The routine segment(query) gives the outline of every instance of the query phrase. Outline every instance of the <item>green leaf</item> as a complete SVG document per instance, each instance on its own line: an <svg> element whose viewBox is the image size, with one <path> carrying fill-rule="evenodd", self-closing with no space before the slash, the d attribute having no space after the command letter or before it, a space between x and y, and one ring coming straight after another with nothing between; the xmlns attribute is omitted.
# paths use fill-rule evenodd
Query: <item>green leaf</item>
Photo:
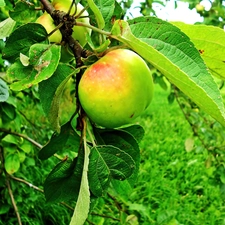
<svg viewBox="0 0 225 225"><path fill-rule="evenodd" d="M143 139L145 132L142 126L138 125L134 125L127 127L121 129L127 132L133 136L137 141L138 143Z"/></svg>
<svg viewBox="0 0 225 225"><path fill-rule="evenodd" d="M10 11L9 14L12 19L20 23L27 23L34 19L36 15L35 6L32 4L28 4L25 2L20 1L15 4L14 11Z"/></svg>
<svg viewBox="0 0 225 225"><path fill-rule="evenodd" d="M11 134L7 134L4 138L3 137L1 141L3 144L7 144L5 145L10 144L19 145L19 137L16 136Z"/></svg>
<svg viewBox="0 0 225 225"><path fill-rule="evenodd" d="M71 200L76 200L78 196L81 180L81 176L83 165L83 158L81 157L73 161L69 159L67 159L58 163L50 173L46 179L44 185L44 191L47 202L55 203L57 202Z"/></svg>
<svg viewBox="0 0 225 225"><path fill-rule="evenodd" d="M70 222L70 225L83 225L85 222L88 216L90 205L90 194L88 180L88 174L89 158L90 150L87 144L85 143L84 144L84 163L80 188L79 193L79 194L75 208L72 218ZM86 143L86 140L84 140L85 141Z"/></svg>
<svg viewBox="0 0 225 225"><path fill-rule="evenodd" d="M97 0L99 1L95 1L97 6L100 11L105 22L111 24L111 20L114 14L115 5L115 3L116 5L115 0L111 0L101 1ZM105 27L100 27L103 28Z"/></svg>
<svg viewBox="0 0 225 225"><path fill-rule="evenodd" d="M140 17L133 20L129 21L129 25L127 22L120 20L116 21L112 30L112 37L124 43L133 50L149 62L163 74L167 77L169 81L175 85L189 97L193 101L207 113L223 125L225 126L225 117L223 101L217 86L204 63L199 53L187 36L176 27L169 23L153 17Z"/></svg>
<svg viewBox="0 0 225 225"><path fill-rule="evenodd" d="M0 7L4 7L5 5L5 1L4 0L0 0Z"/></svg>
<svg viewBox="0 0 225 225"><path fill-rule="evenodd" d="M42 81L47 79L52 76L52 75L55 71L58 65L60 58L60 46L55 45L39 44L35 44L31 46L29 53L30 62L29 66L25 66L19 61L15 62L8 70L7 74L17 80L20 80L15 82L10 85L10 88L15 91L20 91L22 90L30 87L37 84Z"/></svg>
<svg viewBox="0 0 225 225"><path fill-rule="evenodd" d="M27 54L31 46L36 43L48 43L47 35L48 35L44 27L41 25L37 23L29 23L24 25L23 25L18 28L15 30L13 32L9 37L3 50L3 58L5 58L11 61L15 61L16 58L18 58L20 53Z"/></svg>
<svg viewBox="0 0 225 225"><path fill-rule="evenodd" d="M78 70L76 70L72 67L66 64L59 64L57 69L52 77L49 79L40 83L39 89L39 93L42 106L44 111L48 117L53 129L59 133L60 132L59 115L60 99L66 84L73 74L77 73Z"/></svg>
<svg viewBox="0 0 225 225"><path fill-rule="evenodd" d="M120 183L121 186L128 185L133 188L134 184L135 184L139 169L140 159L140 151L139 146L137 142L137 138L138 138L137 134L142 135L143 131L140 127L139 130L134 129L138 127L135 127L136 125L122 129L118 130L108 130L100 129L94 130L96 134L97 131L104 142L105 144L114 146L126 152L133 160L135 164L135 165L132 169L132 174L127 180L127 182L124 182L124 181Z"/></svg>
<svg viewBox="0 0 225 225"><path fill-rule="evenodd" d="M225 51L225 44L224 42L225 38L225 34L224 30L218 27L213 26L201 25L191 25L179 22L172 22L172 25L173 24L179 28L183 32L188 35L191 40L199 51L206 64L210 71L212 75L216 76L222 79L225 79L225 57L224 59Z"/></svg>
<svg viewBox="0 0 225 225"><path fill-rule="evenodd" d="M2 112L5 114L1 115L2 117L5 116L7 117L4 119L9 120L10 120L10 121L15 119L16 115L16 111L15 107L11 104L10 104L7 102L3 102L0 106L1 109L2 107Z"/></svg>
<svg viewBox="0 0 225 225"><path fill-rule="evenodd" d="M16 21L12 20L10 17L6 19L0 23L0 39L6 38L7 37L12 33L13 29L16 24Z"/></svg>
<svg viewBox="0 0 225 225"><path fill-rule="evenodd" d="M8 87L6 83L1 79L0 80L0 102L4 102L8 99L9 95Z"/></svg>
<svg viewBox="0 0 225 225"><path fill-rule="evenodd" d="M10 154L5 157L5 163L4 163L6 171L8 174L12 174L18 171L20 167L20 159L18 153L15 152L14 154Z"/></svg>
<svg viewBox="0 0 225 225"><path fill-rule="evenodd" d="M133 168L134 172L136 167L136 171L137 171L139 167L140 155L140 150L137 141L133 135L137 130L135 130L135 126L132 126L129 128L119 130L101 129L94 129L94 132L100 133L99 134L101 138L104 142L104 144L114 146L124 151L131 156L135 163L135 167ZM140 131L141 134L144 131ZM133 132L133 134L130 133Z"/></svg>
<svg viewBox="0 0 225 225"><path fill-rule="evenodd" d="M73 150L74 152L78 152L79 147L80 143L80 136L75 132L70 123L71 122L69 122L64 125L61 128L60 134L54 133L52 136L50 141L40 150L39 155L38 155L41 160L43 160L47 159L57 152L61 150L62 151L68 151L66 152Z"/></svg>
<svg viewBox="0 0 225 225"><path fill-rule="evenodd" d="M97 5L95 4L93 0L87 0L88 5L94 14L95 16L95 20L96 18L97 24L99 29L103 29L105 25L105 22L100 10L99 9Z"/></svg>
<svg viewBox="0 0 225 225"><path fill-rule="evenodd" d="M104 191L108 187L111 180L112 179L124 180L131 176L135 167L135 163L131 156L124 151L116 147L108 145L97 146L92 148L91 150L89 168L89 173L88 173L90 189L95 196L102 196Z"/></svg>

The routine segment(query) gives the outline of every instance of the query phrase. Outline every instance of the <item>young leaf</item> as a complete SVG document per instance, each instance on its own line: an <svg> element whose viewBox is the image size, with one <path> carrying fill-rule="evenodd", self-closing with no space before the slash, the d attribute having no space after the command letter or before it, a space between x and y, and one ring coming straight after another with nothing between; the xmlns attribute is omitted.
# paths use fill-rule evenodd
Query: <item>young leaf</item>
<svg viewBox="0 0 225 225"><path fill-rule="evenodd" d="M93 12L95 16L95 18L97 22L98 28L103 29L105 25L105 22L100 10L99 9L96 4L95 4L93 0L87 0L88 4L88 5Z"/></svg>
<svg viewBox="0 0 225 225"><path fill-rule="evenodd" d="M71 200L71 199L76 200L78 196L80 186L82 169L83 167L83 157L79 157L74 161L69 160L71 159L67 159L58 163L55 167L50 173L46 179L44 185L44 191L47 202L55 203L56 202Z"/></svg>
<svg viewBox="0 0 225 225"><path fill-rule="evenodd" d="M218 27L205 25L193 25L187 24L180 22L172 22L174 25L181 29L184 33L188 35L191 40L195 45L196 48L198 49L200 53L211 73L211 74L220 78L223 79L225 78L225 72L224 74L225 68L225 44L224 42L225 38L225 34L224 30Z"/></svg>
<svg viewBox="0 0 225 225"><path fill-rule="evenodd" d="M48 159L50 157L58 151L67 151L72 150L76 152L78 151L80 143L80 136L75 132L70 123L71 122L69 122L64 125L61 128L60 134L54 133L51 138L50 142L41 149L38 156L42 160Z"/></svg>
<svg viewBox="0 0 225 225"><path fill-rule="evenodd" d="M77 72L75 69L66 64L59 64L58 67L53 76L46 81L41 82L39 86L39 93L42 106L44 111L48 117L53 129L54 130L59 133L60 132L59 115L59 109L61 96L65 87L66 84L73 74Z"/></svg>
<svg viewBox="0 0 225 225"><path fill-rule="evenodd" d="M1 39L5 38L9 36L13 30L14 26L16 25L16 21L15 21L10 18L8 18L6 19L0 23L0 39Z"/></svg>
<svg viewBox="0 0 225 225"><path fill-rule="evenodd" d="M14 154L9 154L9 155L5 157L5 163L4 163L6 171L8 172L6 173L12 174L18 171L20 167L20 161L18 153L12 153Z"/></svg>
<svg viewBox="0 0 225 225"><path fill-rule="evenodd" d="M5 5L5 1L4 0L0 0L0 7L4 7Z"/></svg>
<svg viewBox="0 0 225 225"><path fill-rule="evenodd" d="M84 141L84 158L82 175L80 187L79 194L75 208L72 218L70 222L70 225L83 225L86 220L88 216L90 205L90 194L88 180L88 174L89 158L90 150L87 144L86 143L86 138Z"/></svg>
<svg viewBox="0 0 225 225"><path fill-rule="evenodd" d="M9 96L9 93L7 85L1 78L0 80L0 102L3 102L7 100Z"/></svg>
<svg viewBox="0 0 225 225"><path fill-rule="evenodd" d="M207 113L223 125L225 126L225 115L223 102L217 86L207 69L198 51L186 35L173 25L157 18L149 17L140 17L133 20L129 21L129 25L127 22L120 20L116 21L112 30L112 37L124 43L139 54L161 72L175 85Z"/></svg>
<svg viewBox="0 0 225 225"><path fill-rule="evenodd" d="M31 46L36 43L48 43L47 35L48 35L45 29L42 25L35 23L30 23L23 25L18 28L15 30L13 32L9 37L3 50L3 57L11 61L15 61L16 58L18 58L20 53L27 54Z"/></svg>
<svg viewBox="0 0 225 225"><path fill-rule="evenodd" d="M10 87L12 90L19 91L30 87L33 85L37 84L42 81L47 79L52 76L52 75L55 71L58 65L60 57L60 46L54 45L39 44L35 44L33 45L32 45L29 52L29 56L30 60L29 61L29 66L24 67L21 62L17 62L10 67L7 72L9 76L14 77L14 79L19 80L11 84ZM19 74L23 72L25 72L25 74ZM19 78L24 77L21 79Z"/></svg>

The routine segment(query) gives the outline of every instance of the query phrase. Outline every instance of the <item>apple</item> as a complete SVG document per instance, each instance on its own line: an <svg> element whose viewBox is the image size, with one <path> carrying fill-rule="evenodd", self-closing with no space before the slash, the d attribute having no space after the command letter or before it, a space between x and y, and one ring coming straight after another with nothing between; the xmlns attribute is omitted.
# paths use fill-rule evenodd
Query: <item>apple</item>
<svg viewBox="0 0 225 225"><path fill-rule="evenodd" d="M54 21L50 15L46 12L44 12L43 15L40 16L36 21L36 23L38 23L44 26L48 34L53 31L56 27L56 24L55 26ZM52 35L48 37L49 41L51 42L60 43L62 39L62 35L60 31L58 30L56 30Z"/></svg>
<svg viewBox="0 0 225 225"><path fill-rule="evenodd" d="M152 99L153 93L153 79L149 68L143 59L139 55L132 51L127 49L117 49L109 52L88 68L87 68L82 76L78 86L78 96L82 107L89 118L92 121L98 125L107 128L116 128L130 123L147 109Z"/></svg>
<svg viewBox="0 0 225 225"><path fill-rule="evenodd" d="M91 29L81 26L76 26L76 24L73 28L73 32L72 37L76 40L78 40L82 47L87 43L87 40L86 35L90 35L91 33ZM52 4L56 10L58 10L63 11L67 13L69 9L71 4L72 4L72 0L53 0ZM70 15L72 15L75 13L75 17L76 16L85 8L79 3L77 4L76 5L76 9L75 7L75 3L73 6L71 10ZM85 10L81 15L82 18L79 18L75 20L78 22L82 22L86 24L90 24L89 18L88 17L89 15L87 11ZM76 10L76 14L75 11Z"/></svg>
<svg viewBox="0 0 225 225"><path fill-rule="evenodd" d="M205 9L205 7L199 3L195 6L197 12L200 13L204 11Z"/></svg>

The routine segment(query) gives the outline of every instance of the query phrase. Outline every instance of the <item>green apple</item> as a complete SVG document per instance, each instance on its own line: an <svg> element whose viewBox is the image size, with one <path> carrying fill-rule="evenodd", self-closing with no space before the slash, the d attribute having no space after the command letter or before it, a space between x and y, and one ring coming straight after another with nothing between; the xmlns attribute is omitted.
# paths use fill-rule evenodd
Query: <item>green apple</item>
<svg viewBox="0 0 225 225"><path fill-rule="evenodd" d="M205 7L199 3L199 5L198 3L195 7L197 12L200 13L204 11L205 9Z"/></svg>
<svg viewBox="0 0 225 225"><path fill-rule="evenodd" d="M73 28L73 32L72 37L76 40L78 40L82 47L83 46L87 43L87 40L86 35L90 35L91 33L91 29L81 26L76 26L76 24ZM52 5L53 3L54 8L57 10L63 11L67 13L69 9L71 4L72 4L72 0L53 0ZM74 4L71 10L70 15L73 15L75 12L75 17L76 16L85 8L84 7L80 3L76 4L76 9L75 6ZM77 22L82 22L86 24L90 24L88 16L89 16L88 12L86 10L81 14L81 18L76 19ZM75 9L76 10L76 14L75 11Z"/></svg>
<svg viewBox="0 0 225 225"><path fill-rule="evenodd" d="M35 21L38 23L44 26L48 34L53 31L56 27L55 23L54 25L54 20L52 18L47 12L44 12L43 15L42 15ZM48 38L50 42L60 43L62 39L62 35L60 31L58 30L57 30Z"/></svg>
<svg viewBox="0 0 225 225"><path fill-rule="evenodd" d="M84 73L78 85L78 94L81 105L89 118L95 123L103 127L110 128L116 128L130 123L147 109L152 99L153 93L153 79L149 68L143 59L138 55L132 51L127 49L117 49L109 52L88 68Z"/></svg>

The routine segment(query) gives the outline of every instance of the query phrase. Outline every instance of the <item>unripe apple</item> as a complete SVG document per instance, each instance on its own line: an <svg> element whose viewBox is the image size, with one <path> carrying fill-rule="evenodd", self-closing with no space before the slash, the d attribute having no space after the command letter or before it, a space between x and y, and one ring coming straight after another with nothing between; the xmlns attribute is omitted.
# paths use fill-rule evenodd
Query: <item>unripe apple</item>
<svg viewBox="0 0 225 225"><path fill-rule="evenodd" d="M78 40L82 47L83 46L87 43L87 40L86 35L90 35L91 33L91 29L85 27L79 26L74 26L73 28L73 32L72 37L76 40ZM67 13L69 9L71 4L72 4L72 0L53 0L52 5L53 3L54 8L57 10L63 11ZM75 16L79 14L84 7L83 7L80 3L76 4L76 8L74 3L73 6L71 10L70 15L72 15L75 13ZM75 20L78 22L82 22L86 24L90 24L88 16L89 16L88 12L85 10L81 15L82 18L79 18ZM76 10L76 14L75 11L75 9Z"/></svg>
<svg viewBox="0 0 225 225"><path fill-rule="evenodd" d="M46 12L44 12L43 15L42 15L35 21L38 23L44 26L48 34L53 31L56 27L56 24L55 26L54 21L50 15ZM52 35L48 37L49 41L51 42L60 43L62 39L62 35L60 31L58 30L56 30Z"/></svg>
<svg viewBox="0 0 225 225"><path fill-rule="evenodd" d="M109 52L88 68L84 73L78 85L78 94L81 105L89 118L95 123L103 127L110 128L116 128L130 123L144 112L150 104L153 94L153 82L150 69L142 58L131 50L123 49L117 49Z"/></svg>
<svg viewBox="0 0 225 225"><path fill-rule="evenodd" d="M197 12L200 13L205 10L205 7L199 3L199 5L198 3L195 7Z"/></svg>

